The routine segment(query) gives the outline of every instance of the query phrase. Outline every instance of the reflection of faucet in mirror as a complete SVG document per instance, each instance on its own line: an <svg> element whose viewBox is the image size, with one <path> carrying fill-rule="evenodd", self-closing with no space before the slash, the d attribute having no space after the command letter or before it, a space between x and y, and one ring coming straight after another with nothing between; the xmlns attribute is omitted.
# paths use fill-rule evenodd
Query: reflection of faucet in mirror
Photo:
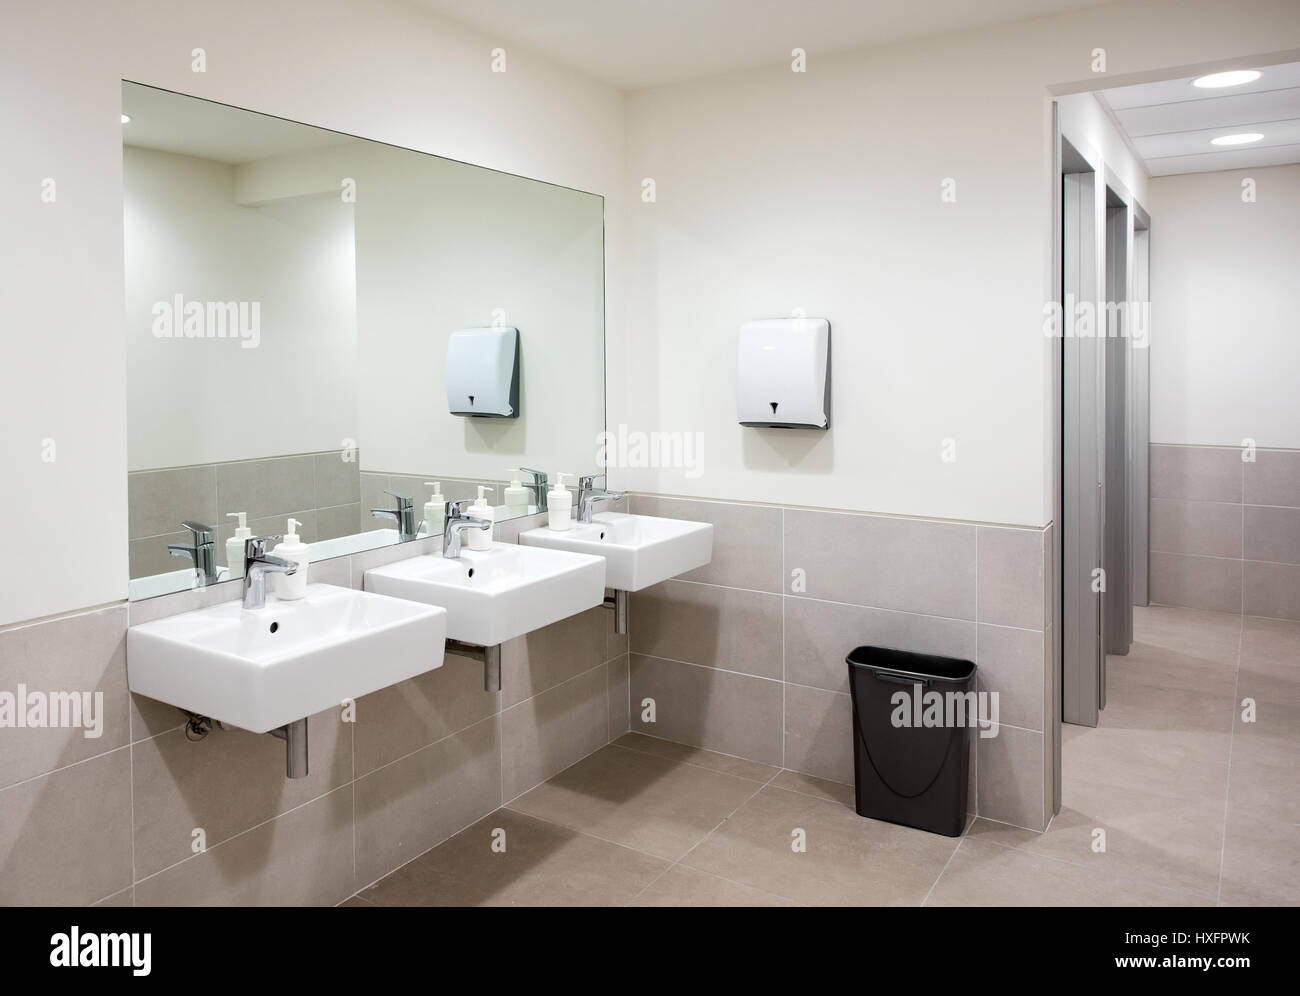
<svg viewBox="0 0 1300 996"><path fill-rule="evenodd" d="M597 479L606 479L604 474L583 476L579 478L578 503L579 523L591 523L594 505L598 502L622 500L625 496L625 492L615 492L595 487L593 482Z"/></svg>
<svg viewBox="0 0 1300 996"><path fill-rule="evenodd" d="M213 527L189 520L181 523L191 534L191 544L168 544L168 550L172 556L187 556L191 558L195 571L196 577L203 586L214 583L218 580L218 569L215 563L215 548Z"/></svg>
<svg viewBox="0 0 1300 996"><path fill-rule="evenodd" d="M443 540L443 557L449 559L459 558L461 551L461 533L468 529L492 530L494 524L493 520L465 514L464 510L472 504L475 499L462 499L447 502L445 508Z"/></svg>
<svg viewBox="0 0 1300 996"><path fill-rule="evenodd" d="M390 490L385 490L385 493L396 499L396 509L371 509L372 517L383 518L391 518L396 522L399 535L399 542L406 542L416 538L416 527L414 519L414 512L413 499L409 496Z"/></svg>
<svg viewBox="0 0 1300 996"><path fill-rule="evenodd" d="M547 488L548 477L545 472L520 466L519 471L533 476L533 482L520 485L533 492L535 499L534 503L538 512L544 512L548 510Z"/></svg>
<svg viewBox="0 0 1300 996"><path fill-rule="evenodd" d="M265 604L266 584L265 577L266 573L281 573L292 576L298 570L298 563L266 554L266 546L268 542L282 539L282 535L269 535L249 538L245 541L245 571L243 585L243 609L262 609Z"/></svg>

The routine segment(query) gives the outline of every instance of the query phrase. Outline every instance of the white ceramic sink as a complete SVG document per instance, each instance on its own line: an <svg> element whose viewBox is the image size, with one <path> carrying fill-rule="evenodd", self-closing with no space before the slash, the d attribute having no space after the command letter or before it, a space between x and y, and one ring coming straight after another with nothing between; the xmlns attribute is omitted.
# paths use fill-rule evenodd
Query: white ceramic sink
<svg viewBox="0 0 1300 996"><path fill-rule="evenodd" d="M447 610L447 637L488 648L603 603L606 565L600 557L495 542L488 551L474 551L463 548L459 559L446 559L439 555L417 556L365 572L366 590L441 606Z"/></svg>
<svg viewBox="0 0 1300 996"><path fill-rule="evenodd" d="M596 513L591 524L574 523L567 531L550 530L547 526L520 533L520 543L527 547L538 547L603 556L606 561L605 583L609 588L637 591L707 564L711 561L713 525L674 519L613 512Z"/></svg>
<svg viewBox="0 0 1300 996"><path fill-rule="evenodd" d="M264 609L244 610L239 599L131 627L127 635L128 684L131 691L260 734L443 665L446 612L436 607L325 584L309 584L304 598L288 602L268 595Z"/></svg>

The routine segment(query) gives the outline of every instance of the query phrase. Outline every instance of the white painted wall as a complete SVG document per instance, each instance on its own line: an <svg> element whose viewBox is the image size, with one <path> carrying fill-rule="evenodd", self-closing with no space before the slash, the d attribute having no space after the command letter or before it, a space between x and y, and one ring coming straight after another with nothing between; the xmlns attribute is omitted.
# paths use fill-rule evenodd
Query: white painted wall
<svg viewBox="0 0 1300 996"><path fill-rule="evenodd" d="M357 175L357 282L361 468L367 471L501 481L518 465L582 474L593 466L596 435L604 428L603 207L600 197L444 160L381 149ZM449 413L445 392L447 341L455 329L491 325L499 308L503 324L520 328L520 417L512 419L467 418Z"/></svg>
<svg viewBox="0 0 1300 996"><path fill-rule="evenodd" d="M626 382L611 394L611 423L644 429L704 431L704 476L691 478L684 469L630 470L613 475L620 486L671 493L1037 525L1050 519L1051 401L1041 309L1051 293L1051 167L1049 86L1090 79L1093 48L1108 50L1108 78L1300 45L1300 6L1275 3L1232 5L1194 2L1117 5L839 56L810 55L806 74L781 66L637 92L628 96L628 191L650 176L657 184L657 202L632 204L622 344ZM797 306L833 322L833 428L827 433L747 429L736 424L733 387L736 328L749 318L787 314ZM939 200L944 178L956 180L957 203ZM956 440L956 463L941 460L944 439Z"/></svg>
<svg viewBox="0 0 1300 996"><path fill-rule="evenodd" d="M1249 437L1262 447L1300 448L1300 324L1296 319L1300 268L1300 166L1289 165L1153 178L1150 185L1152 227L1151 440L1156 443L1238 446ZM1257 201L1242 202L1242 180L1254 178Z"/></svg>
<svg viewBox="0 0 1300 996"><path fill-rule="evenodd" d="M490 50L503 42L462 29L404 2L333 0L228 0L224 3L128 0L111 3L47 0L0 5L0 99L7 137L0 160L0 290L3 355L0 370L0 464L4 469L0 519L11 527L6 559L17 568L0 579L0 624L123 599L127 582L127 446L120 81L126 78L596 192L614 191L622 179L622 94L508 45L508 72L490 73ZM191 49L206 49L206 73L191 72ZM41 201L42 180L56 180L57 201ZM607 218L611 238L619 237L620 205ZM86 524L87 502L94 507L94 522Z"/></svg>
<svg viewBox="0 0 1300 996"><path fill-rule="evenodd" d="M0 370L1 521L12 526L0 596L0 624L122 599L126 590L126 347L123 329L120 80L126 78L606 194L610 422L652 428L700 429L708 433L707 474L697 485L671 473L615 473L615 486L1035 523L1044 522L1049 508L1046 361L1038 326L1050 283L1049 85L1089 79L1092 48L1109 49L1109 82L1124 75L1300 47L1300 8L1291 0L1184 0L1116 5L831 58L810 53L809 74L758 71L628 96L602 85L509 46L509 72L491 74L489 50L503 42L461 29L400 0L229 0L221 5L171 0L50 1L0 6L0 96L9 140L0 161L0 316L5 354ZM755 435L747 444L729 409L730 341L741 319L796 306L826 313L836 323L837 427L831 442ZM97 557L86 558L85 495L94 494ZM946 175L958 180L959 202L944 214L936 191ZM959 438L958 464L940 465L937 446L949 434ZM658 204L639 203L639 180L659 179ZM191 72L193 47L207 50L207 72ZM42 179L57 180L58 201L41 202Z"/></svg>
<svg viewBox="0 0 1300 996"><path fill-rule="evenodd" d="M124 217L128 411L128 467L131 471L336 449L358 434L357 344L353 206L336 196L301 197L248 206L234 202L234 167L219 162L127 146L124 150ZM240 338L186 338L177 327L170 338L154 335L156 303L171 303L178 293L184 302L245 302L259 305L255 348L245 348Z"/></svg>

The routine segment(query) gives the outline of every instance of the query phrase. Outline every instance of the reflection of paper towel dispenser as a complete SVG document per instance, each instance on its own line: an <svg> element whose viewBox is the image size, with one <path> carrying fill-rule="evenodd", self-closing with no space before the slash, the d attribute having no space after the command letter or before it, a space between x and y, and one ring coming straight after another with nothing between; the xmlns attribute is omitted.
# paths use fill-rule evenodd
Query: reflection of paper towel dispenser
<svg viewBox="0 0 1300 996"><path fill-rule="evenodd" d="M449 412L455 415L503 418L517 418L519 414L519 378L520 350L518 329L513 327L485 327L456 330L449 337L445 380Z"/></svg>
<svg viewBox="0 0 1300 996"><path fill-rule="evenodd" d="M746 426L825 429L829 427L830 401L830 325L826 319L813 318L755 320L745 324L740 328L736 391L739 423Z"/></svg>

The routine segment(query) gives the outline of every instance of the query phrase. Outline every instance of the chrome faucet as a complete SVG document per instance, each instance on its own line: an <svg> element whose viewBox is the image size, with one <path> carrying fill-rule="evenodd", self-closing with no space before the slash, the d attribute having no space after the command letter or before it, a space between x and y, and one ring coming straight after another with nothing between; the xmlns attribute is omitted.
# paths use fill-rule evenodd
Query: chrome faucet
<svg viewBox="0 0 1300 996"><path fill-rule="evenodd" d="M214 528L191 520L187 520L181 523L191 534L191 544L168 544L168 550L172 556L188 556L192 560L196 575L201 585L205 586L214 583L218 580L218 569L215 562Z"/></svg>
<svg viewBox="0 0 1300 996"><path fill-rule="evenodd" d="M282 539L282 535L269 535L249 538L245 540L245 570L243 582L243 609L260 609L265 606L266 588L265 574L270 573L281 573L292 576L298 570L298 563L266 554L266 544L271 541Z"/></svg>
<svg viewBox="0 0 1300 996"><path fill-rule="evenodd" d="M605 490L594 486L595 480L606 478L604 474L583 476L579 478L578 501L578 523L592 523L593 508L597 502L622 500L626 493Z"/></svg>
<svg viewBox="0 0 1300 996"><path fill-rule="evenodd" d="M405 542L416 538L416 526L414 518L414 505L411 497L391 490L385 490L384 493L396 498L396 507L392 509L371 509L372 517L393 519L397 525L400 542Z"/></svg>
<svg viewBox="0 0 1300 996"><path fill-rule="evenodd" d="M534 503L538 512L544 512L548 510L547 486L548 477L545 472L520 466L519 471L533 476L534 482L520 485L533 492L536 500Z"/></svg>
<svg viewBox="0 0 1300 996"><path fill-rule="evenodd" d="M468 515L463 511L473 503L474 499L462 499L446 502L445 507L443 541L443 557L449 559L458 559L461 553L461 533L468 529L492 530L494 524L492 520Z"/></svg>

